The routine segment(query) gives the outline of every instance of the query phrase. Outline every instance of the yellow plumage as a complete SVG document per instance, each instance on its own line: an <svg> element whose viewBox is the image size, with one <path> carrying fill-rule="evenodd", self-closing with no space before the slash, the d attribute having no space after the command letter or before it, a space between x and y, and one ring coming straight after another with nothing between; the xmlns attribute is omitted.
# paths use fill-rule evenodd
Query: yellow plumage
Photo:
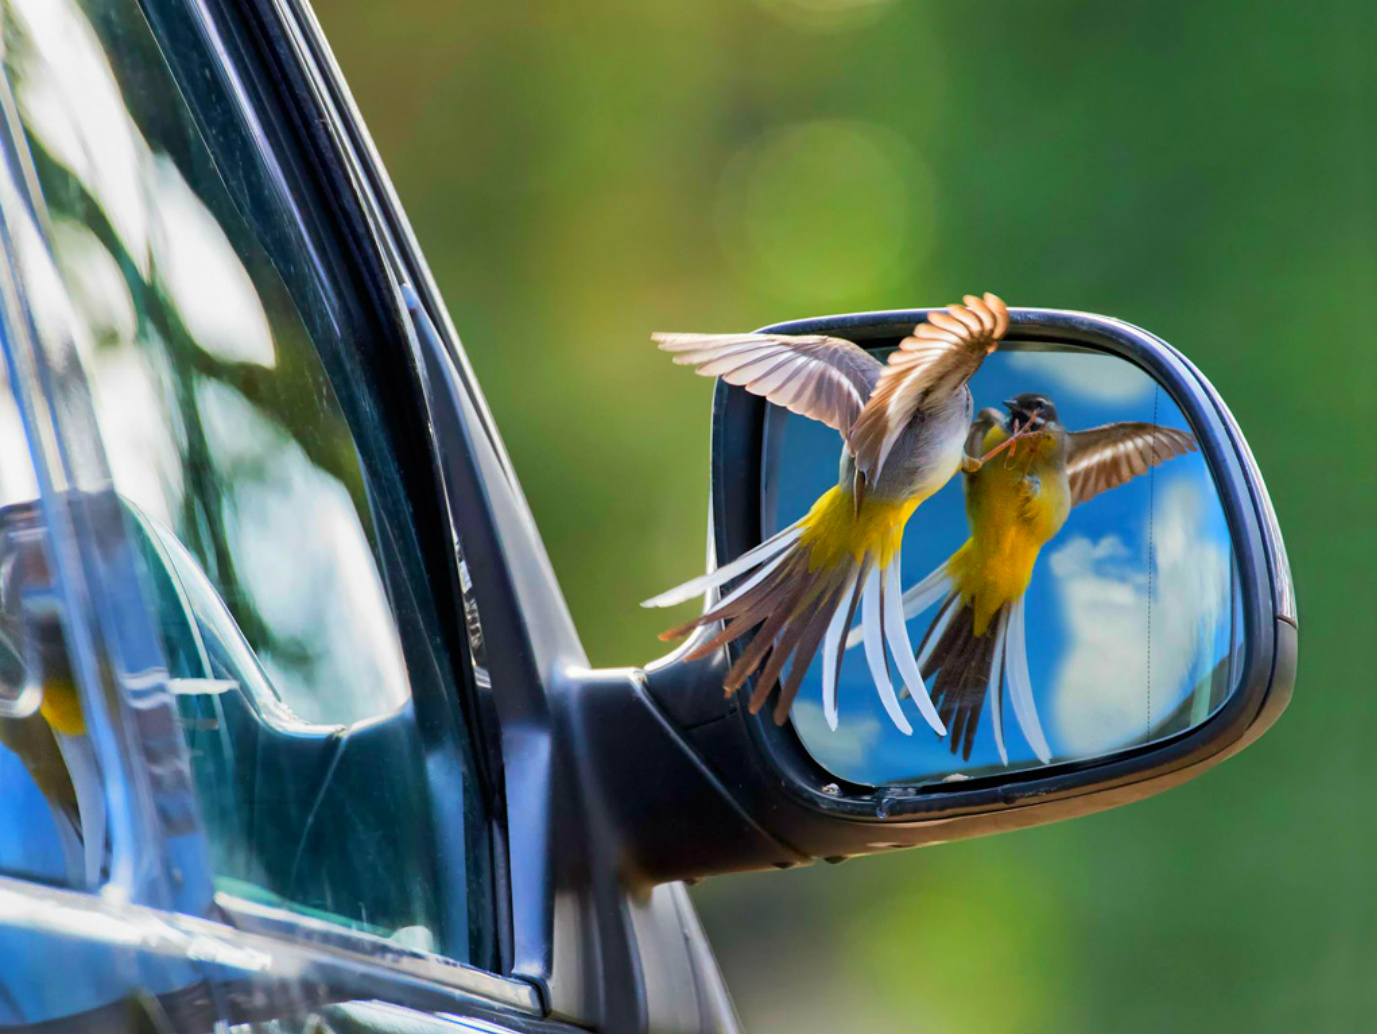
<svg viewBox="0 0 1377 1034"><path fill-rule="evenodd" d="M903 594L904 615L910 619L939 601L937 615L919 647L918 663L941 719L949 725L951 751L969 760L986 700L993 701L993 734L1000 760L1008 763L1003 731L1003 706L1010 703L1027 742L1039 760L1048 763L1053 755L1039 721L1029 672L1025 599L1041 549L1060 532L1072 507L1195 447L1188 432L1128 421L1070 433L1059 421L1052 401L1030 391L1005 402L1008 418L992 408L981 411L968 434L965 491L970 538L937 570Z"/></svg>
<svg viewBox="0 0 1377 1034"><path fill-rule="evenodd" d="M966 479L966 504L972 535L947 563L956 590L974 612L974 635L985 635L994 616L1007 604L1019 599L1028 588L1040 549L1058 532L1068 516L1071 503L1064 461L1064 432L1049 430L1014 443L1001 457L997 457ZM1005 429L995 426L985 435L983 450L994 449L1008 437Z"/></svg>
<svg viewBox="0 0 1377 1034"><path fill-rule="evenodd" d="M803 520L804 529L799 542L809 550L809 573L834 568L849 558L859 565L868 553L882 565L888 565L902 541L904 526L925 497L919 495L899 500L887 500L866 496L857 510L852 492L839 484L820 496Z"/></svg>
<svg viewBox="0 0 1377 1034"><path fill-rule="evenodd" d="M42 701L39 709L44 718L54 730L68 736L84 735L86 728L76 689L68 680L62 682L50 682L44 686Z"/></svg>

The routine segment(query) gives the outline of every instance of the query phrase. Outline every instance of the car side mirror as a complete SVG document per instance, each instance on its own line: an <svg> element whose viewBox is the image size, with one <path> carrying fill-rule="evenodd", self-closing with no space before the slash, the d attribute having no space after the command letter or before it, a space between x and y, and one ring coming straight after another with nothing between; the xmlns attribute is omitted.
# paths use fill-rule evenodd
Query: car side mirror
<svg viewBox="0 0 1377 1034"><path fill-rule="evenodd" d="M874 578L874 601L837 576L844 617L812 616L825 592L800 596L810 628L797 639L810 648L792 679L763 664L729 697L723 683L754 641L749 634L725 643L720 621L695 629L681 649L645 669L641 691L711 789L660 782L663 830L647 806L626 833L654 880L823 857L834 859L1054 821L1140 799L1190 778L1245 746L1274 722L1290 698L1296 663L1296 611L1287 559L1267 492L1244 438L1218 393L1189 361L1159 338L1115 319L1056 310L1009 310L1009 330L969 382L974 401L965 451L975 461L919 506ZM719 570L764 544L802 535L817 555L819 508L852 474L837 430L719 380L713 414L711 539ZM910 309L781 323L767 333L844 337L882 360L934 312ZM772 577L754 558L708 592L708 609ZM722 828L688 835L673 786L702 814L715 794ZM630 762L646 766L635 745L623 745ZM764 625L778 649L782 624Z"/></svg>

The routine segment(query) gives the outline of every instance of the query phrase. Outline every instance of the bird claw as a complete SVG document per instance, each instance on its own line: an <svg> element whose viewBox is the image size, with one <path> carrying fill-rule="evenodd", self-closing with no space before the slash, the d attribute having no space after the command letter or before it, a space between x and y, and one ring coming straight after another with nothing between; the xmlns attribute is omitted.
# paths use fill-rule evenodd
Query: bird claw
<svg viewBox="0 0 1377 1034"><path fill-rule="evenodd" d="M1011 447L1014 443L1030 434L1029 425L1021 427L1015 426L1014 433L977 460L968 456L963 457L962 469L968 473L974 473L1001 452ZM966 465L974 464L973 470Z"/></svg>

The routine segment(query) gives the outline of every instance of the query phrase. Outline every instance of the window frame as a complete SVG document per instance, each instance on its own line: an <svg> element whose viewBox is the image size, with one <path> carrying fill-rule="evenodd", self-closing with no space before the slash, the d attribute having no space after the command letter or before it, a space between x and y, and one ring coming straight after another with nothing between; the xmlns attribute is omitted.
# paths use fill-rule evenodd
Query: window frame
<svg viewBox="0 0 1377 1034"><path fill-rule="evenodd" d="M351 156L328 145L338 133L331 113L317 105L306 82L310 71L288 44L289 27L262 3L236 4L215 0L137 0L156 33L165 7L179 8L196 21L201 39L240 111L259 124L259 149L269 167L278 167L289 149L296 172L319 204L321 230L335 238L336 281L350 284L358 313L375 333L360 338L375 343L358 351L378 404L374 414L397 462L401 493L410 510L406 524L420 564L407 573L409 584L427 588L453 683L450 687L464 733L469 739L488 826L490 893L497 947L494 968L457 962L446 955L404 949L374 936L217 893L216 906L236 926L376 958L380 953L392 961L411 960L406 969L421 964L444 983L467 986L466 973L503 980L502 930L509 895L503 866L500 766L494 770L488 732L474 702L477 689L465 626L448 515L435 479L436 463L423 379L415 356L416 346L392 252L371 209ZM436 878L448 883L446 898L466 893L437 857ZM380 570L389 587L389 602L396 604L391 564ZM525 985L516 985L506 997L528 1005ZM431 771L432 798L442 793L447 781ZM200 129L206 132L195 99L184 94ZM278 120L275 140L262 125L270 117ZM171 54L166 55L180 86L183 78ZM423 695L413 683L413 698L424 707ZM395 526L389 519L380 523L380 535ZM367 475L380 473L361 457ZM383 549L385 555L400 552L396 543Z"/></svg>
<svg viewBox="0 0 1377 1034"><path fill-rule="evenodd" d="M503 971L538 988L549 1009L583 1026L597 1026L644 1000L648 978L640 957L648 931L630 924L616 835L584 813L599 791L585 784L575 760L585 740L567 708L590 667L539 533L482 392L404 212L307 0L244 0L280 33L279 42L291 51L287 66L303 72L311 110L325 113L305 127L340 164L342 189L356 190L404 296L430 409L437 483L442 488L455 550L449 570L464 570L461 600L481 605L483 655L476 658L476 691L504 821L495 822L494 861L507 864L508 914L498 913ZM663 908L653 911L667 924L659 933L673 938L685 932L682 922Z"/></svg>

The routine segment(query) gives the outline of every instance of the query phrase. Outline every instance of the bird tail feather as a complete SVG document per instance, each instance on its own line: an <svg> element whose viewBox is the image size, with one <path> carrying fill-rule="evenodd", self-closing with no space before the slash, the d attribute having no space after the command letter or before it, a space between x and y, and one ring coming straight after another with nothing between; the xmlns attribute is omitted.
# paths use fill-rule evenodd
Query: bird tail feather
<svg viewBox="0 0 1377 1034"><path fill-rule="evenodd" d="M1051 761L1051 752L1040 723L1032 693L1026 650L1026 621L1024 597L999 608L982 635L976 636L974 608L955 591L947 595L919 649L918 663L924 678L928 681L941 719L951 727L950 750L969 760L980 718L987 700L991 700L992 730L1001 763L1009 764L1004 732L1005 695L1026 741L1043 764Z"/></svg>
<svg viewBox="0 0 1377 1034"><path fill-rule="evenodd" d="M982 635L974 634L975 616L973 607L956 592L946 598L919 650L921 671L929 681L939 715L951 730L950 751L968 761L987 695L996 696L992 711L999 712L1003 703L999 699L1003 673L996 670L995 657L1005 655L1007 608L1000 608ZM994 720L999 728L996 740L1001 759L1007 764L1007 755L1002 737L1002 714Z"/></svg>
<svg viewBox="0 0 1377 1034"><path fill-rule="evenodd" d="M803 534L804 526L801 520L780 531L756 547L729 563L643 602L641 606L647 608L661 608L673 606L686 602L724 584L737 576L763 565L772 558L778 560L789 546Z"/></svg>
<svg viewBox="0 0 1377 1034"><path fill-rule="evenodd" d="M916 660L922 678L929 687L941 721L952 728L951 750L968 760L986 699L992 695L991 719L997 749L1002 762L1008 764L1003 721L1006 701L1011 707L1026 740L1042 763L1050 762L1051 753L1034 704L1026 652L1026 616L1023 596L1000 609L991 620L984 636L974 636L974 610L962 600L945 562L902 594L903 619L910 620L941 601L936 614L919 647ZM848 650L862 642L864 633L862 626L852 627L844 645Z"/></svg>

